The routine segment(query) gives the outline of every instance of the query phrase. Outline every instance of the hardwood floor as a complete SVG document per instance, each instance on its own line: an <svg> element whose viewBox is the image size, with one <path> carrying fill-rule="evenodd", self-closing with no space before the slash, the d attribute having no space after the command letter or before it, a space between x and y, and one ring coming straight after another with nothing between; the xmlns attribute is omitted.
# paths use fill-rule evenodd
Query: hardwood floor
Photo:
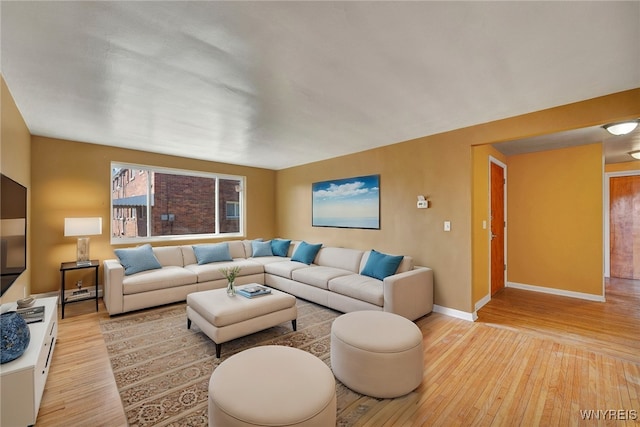
<svg viewBox="0 0 640 427"><path fill-rule="evenodd" d="M119 394L116 386L106 348L99 325L99 318L109 318L104 305L100 300L100 311L96 314L94 301L86 301L65 306L65 319L59 319L58 337L36 424L38 426L126 426L127 424Z"/></svg>
<svg viewBox="0 0 640 427"><path fill-rule="evenodd" d="M416 321L423 333L425 350L424 381L416 391L398 399L382 400L357 423L362 426L433 426L594 425L639 426L640 420L640 281L613 279L607 283L606 304L508 288L498 294L478 312L479 320L473 323L434 313ZM125 426L126 422L99 327L99 319L108 316L102 305L99 313L92 312L91 303L68 306L66 318L59 323L59 337L36 426ZM600 419L585 421L587 414Z"/></svg>

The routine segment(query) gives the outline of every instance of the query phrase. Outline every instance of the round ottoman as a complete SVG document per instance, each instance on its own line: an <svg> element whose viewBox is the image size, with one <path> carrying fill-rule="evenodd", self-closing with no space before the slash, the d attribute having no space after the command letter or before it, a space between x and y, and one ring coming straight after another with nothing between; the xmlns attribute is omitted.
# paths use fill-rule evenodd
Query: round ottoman
<svg viewBox="0 0 640 427"><path fill-rule="evenodd" d="M262 346L243 351L230 357L219 365L212 374L209 385L209 403L208 408L209 426L336 426L336 392L334 376L328 366L318 358L302 350L284 346Z"/></svg>
<svg viewBox="0 0 640 427"><path fill-rule="evenodd" d="M391 398L404 395L412 391L420 385L423 375L423 356L422 333L414 323L403 317L392 313L375 311L356 311L339 316L332 324L331 335L331 364L335 377L352 390L370 396L380 398Z"/></svg>

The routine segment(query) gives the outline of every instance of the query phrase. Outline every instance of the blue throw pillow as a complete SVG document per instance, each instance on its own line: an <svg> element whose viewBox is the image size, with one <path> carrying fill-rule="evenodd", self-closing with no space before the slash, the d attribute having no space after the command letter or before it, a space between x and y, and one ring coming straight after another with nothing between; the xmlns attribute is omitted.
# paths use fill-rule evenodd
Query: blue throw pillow
<svg viewBox="0 0 640 427"><path fill-rule="evenodd" d="M263 241L254 240L252 243L252 257L258 257L273 256L272 249L270 241L263 242Z"/></svg>
<svg viewBox="0 0 640 427"><path fill-rule="evenodd" d="M194 245L193 247L196 258L199 265L215 262L224 261L231 261L233 260L230 254L228 243L220 243L216 244L210 244Z"/></svg>
<svg viewBox="0 0 640 427"><path fill-rule="evenodd" d="M370 255L361 273L361 274L381 280L384 280L384 278L395 274L395 273L403 258L403 256L394 256L381 253L371 249Z"/></svg>
<svg viewBox="0 0 640 427"><path fill-rule="evenodd" d="M273 255L283 257L287 257L291 241L292 240L277 239L271 240L271 248Z"/></svg>
<svg viewBox="0 0 640 427"><path fill-rule="evenodd" d="M151 245L146 244L135 248L115 249L114 251L120 262L123 266L125 270L125 275L129 275L144 271L163 268L153 252Z"/></svg>
<svg viewBox="0 0 640 427"><path fill-rule="evenodd" d="M292 261L296 261L304 263L308 265L312 264L318 252L322 246L322 244L310 244L303 241L299 244L294 253L291 259Z"/></svg>

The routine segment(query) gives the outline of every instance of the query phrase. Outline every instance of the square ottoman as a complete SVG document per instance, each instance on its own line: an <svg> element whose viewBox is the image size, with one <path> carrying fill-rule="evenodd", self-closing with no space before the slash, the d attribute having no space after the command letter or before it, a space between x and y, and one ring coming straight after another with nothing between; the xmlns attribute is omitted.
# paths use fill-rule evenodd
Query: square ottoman
<svg viewBox="0 0 640 427"><path fill-rule="evenodd" d="M272 289L270 294L252 298L248 298L238 295L232 297L228 296L225 288L192 293L187 295L187 327L190 328L193 321L216 345L216 357L220 357L222 343L266 329L291 320L293 329L296 330L297 309L295 297L280 291Z"/></svg>

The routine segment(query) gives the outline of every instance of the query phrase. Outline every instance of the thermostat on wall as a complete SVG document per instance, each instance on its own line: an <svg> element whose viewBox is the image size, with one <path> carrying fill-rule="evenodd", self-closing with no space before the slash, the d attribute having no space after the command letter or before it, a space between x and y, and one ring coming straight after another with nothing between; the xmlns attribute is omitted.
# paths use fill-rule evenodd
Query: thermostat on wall
<svg viewBox="0 0 640 427"><path fill-rule="evenodd" d="M429 201L425 199L425 197L421 195L418 196L417 207L417 208L421 209L425 209L429 207Z"/></svg>

